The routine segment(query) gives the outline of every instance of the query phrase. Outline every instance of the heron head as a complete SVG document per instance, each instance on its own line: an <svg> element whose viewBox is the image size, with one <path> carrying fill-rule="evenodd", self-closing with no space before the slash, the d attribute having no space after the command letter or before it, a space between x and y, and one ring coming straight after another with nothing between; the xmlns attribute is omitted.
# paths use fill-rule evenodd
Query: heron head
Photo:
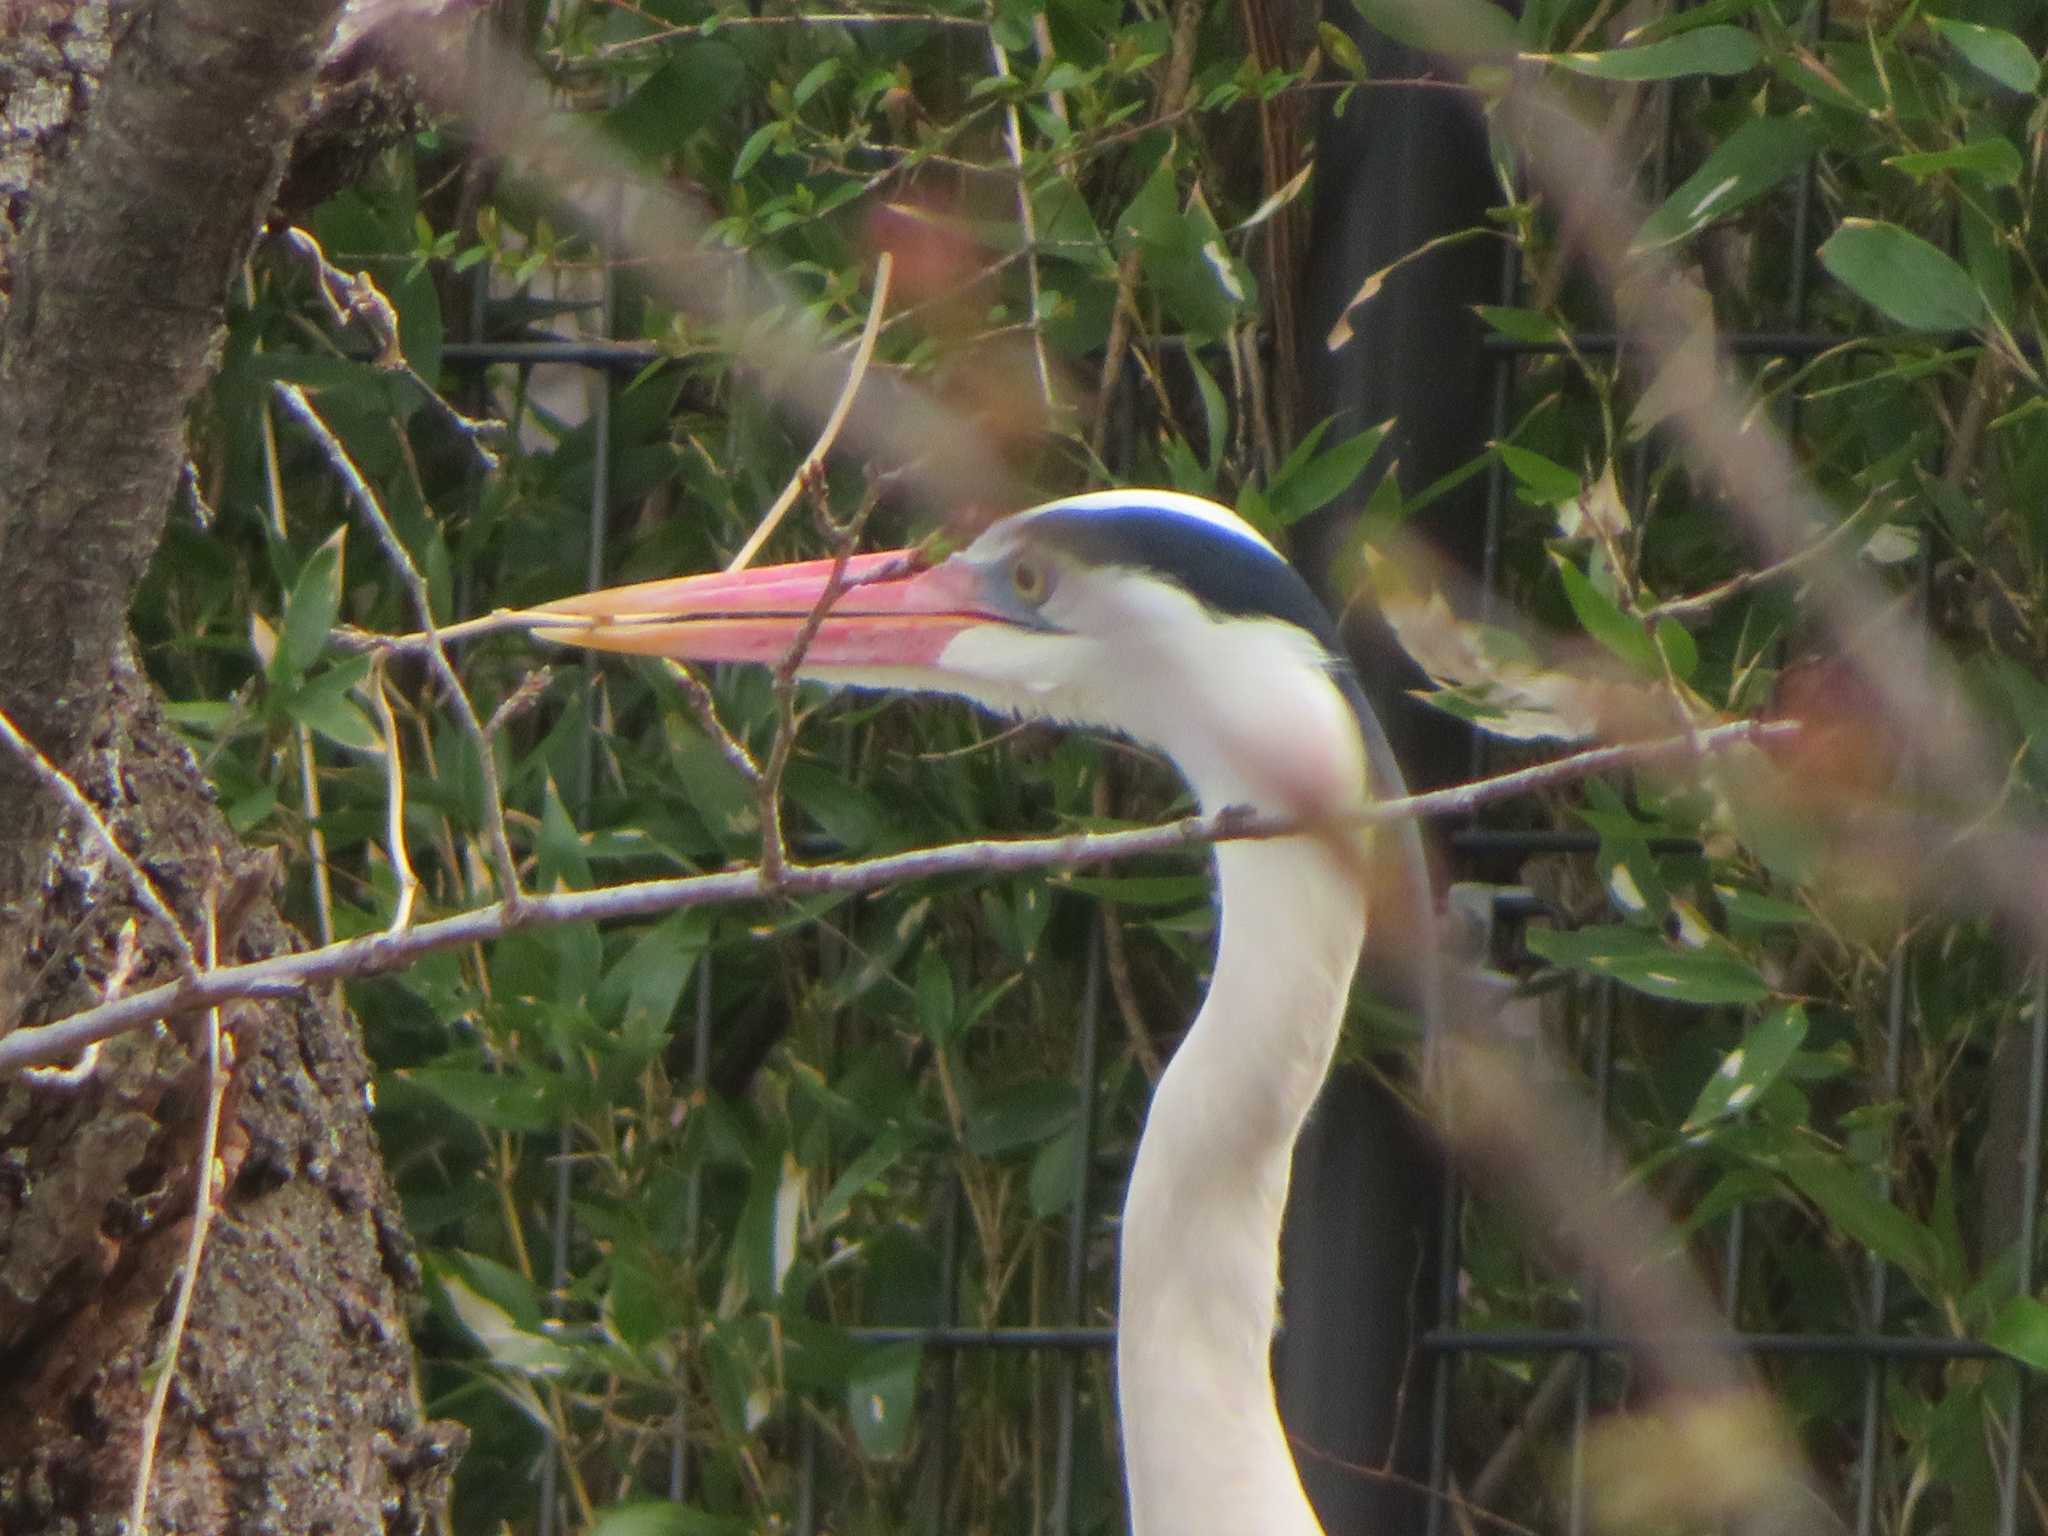
<svg viewBox="0 0 2048 1536"><path fill-rule="evenodd" d="M1165 752L1209 809L1240 803L1302 815L1348 809L1366 793L1357 699L1326 614L1298 574L1242 518L1200 497L1153 490L1119 490L1064 498L1002 520L948 559L924 565L909 551L855 556L802 658L799 676L844 686L952 694L1005 714L1113 730ZM815 562L649 582L550 603L532 615L541 634L563 642L698 661L778 663L828 590L834 562Z"/></svg>

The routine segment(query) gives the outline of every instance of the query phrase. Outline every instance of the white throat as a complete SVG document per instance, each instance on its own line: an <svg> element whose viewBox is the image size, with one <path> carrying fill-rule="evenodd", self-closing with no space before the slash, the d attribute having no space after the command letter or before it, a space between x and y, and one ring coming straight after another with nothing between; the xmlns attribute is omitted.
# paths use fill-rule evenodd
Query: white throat
<svg viewBox="0 0 2048 1536"><path fill-rule="evenodd" d="M1119 1398L1134 1536L1321 1536L1278 1418L1271 1382L1270 1349L1276 1318L1279 1240L1294 1143L1328 1069L1366 926L1356 862L1312 838L1220 845L1217 860L1223 918L1212 990L1154 1095L1128 1191L1122 1235L1118 1346Z"/></svg>

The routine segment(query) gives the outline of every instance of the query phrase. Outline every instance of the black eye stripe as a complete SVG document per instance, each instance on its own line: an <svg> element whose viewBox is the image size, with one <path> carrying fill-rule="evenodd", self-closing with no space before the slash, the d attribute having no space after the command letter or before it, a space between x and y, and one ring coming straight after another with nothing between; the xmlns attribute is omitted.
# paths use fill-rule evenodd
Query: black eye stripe
<svg viewBox="0 0 2048 1536"><path fill-rule="evenodd" d="M1299 574L1275 553L1250 539L1197 518L1160 509L1135 507L1113 511L1053 509L1034 514L1020 530L1022 544L1066 553L1086 565L1123 567L1146 572L1174 582L1210 610L1226 617L1269 617L1293 624L1314 636L1333 657L1342 655L1331 618Z"/></svg>

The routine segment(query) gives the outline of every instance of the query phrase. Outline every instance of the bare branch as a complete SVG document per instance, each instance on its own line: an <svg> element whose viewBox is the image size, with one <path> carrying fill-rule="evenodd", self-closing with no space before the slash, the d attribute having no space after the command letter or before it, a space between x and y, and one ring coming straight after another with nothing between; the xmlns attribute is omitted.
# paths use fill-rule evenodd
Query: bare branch
<svg viewBox="0 0 2048 1536"><path fill-rule="evenodd" d="M849 863L788 866L773 884L758 867L525 898L515 911L502 902L413 927L402 934L376 932L315 950L222 968L0 1037L0 1074L67 1059L88 1044L170 1016L236 998L292 995L312 983L389 972L439 950L491 941L518 927L607 920L644 919L688 907L727 905L766 897L865 892L904 881L970 872L1003 875L1190 849L1219 841L1287 836L1321 829L1297 819L1261 818L1233 809L1126 832L961 842ZM1692 735L1593 749L1493 778L1376 804L1342 821L1360 826L1469 813L1480 806L1616 768L1698 761L1702 754L1792 740L1800 729L1795 723L1741 721Z"/></svg>
<svg viewBox="0 0 2048 1536"><path fill-rule="evenodd" d="M700 727L712 741L727 762L749 786L758 789L762 779L761 770L741 742L727 729L717 713L716 704L709 688L698 676L682 664L663 657L662 663L666 673L678 688Z"/></svg>
<svg viewBox="0 0 2048 1536"><path fill-rule="evenodd" d="M1041 398L1049 420L1057 417L1058 401L1045 341L1042 320L1043 310L1036 221L1025 165L1021 117L1014 97L1004 101L1005 144L1015 175L1019 227L1024 250L1033 357ZM1007 80L1012 76L1008 54L991 24L986 42L996 77ZM1054 109L1063 120L1066 115L1063 100L1055 97ZM1037 20L1043 26L1042 14Z"/></svg>
<svg viewBox="0 0 2048 1536"><path fill-rule="evenodd" d="M499 456L486 439L506 433L506 423L492 419L475 419L461 413L433 385L415 370L401 348L398 311L366 271L348 272L331 264L316 238L303 228L291 227L281 237L287 249L304 261L314 275L315 285L336 325L348 325L352 319L361 321L377 345L374 367L403 375L418 389L426 404L468 443L482 470L489 473L500 466Z"/></svg>
<svg viewBox="0 0 2048 1536"><path fill-rule="evenodd" d="M828 612L847 587L846 568L865 523L877 500L872 489L846 527L832 530L833 563L822 591L774 671L774 693L777 709L777 727L768 762L757 777L762 833L760 868L763 881L771 887L779 885L786 865L786 851L781 829L781 786L796 734L795 700L798 671ZM828 520L821 506L820 520Z"/></svg>
<svg viewBox="0 0 2048 1536"><path fill-rule="evenodd" d="M426 638L432 669L443 684L458 720L478 754L485 810L485 832L502 898L515 910L523 898L504 820L502 795L491 743L452 664L433 619L427 583L386 516L376 496L341 443L296 385L280 381L274 387L277 397L311 435L373 529L390 562L405 584Z"/></svg>
<svg viewBox="0 0 2048 1536"><path fill-rule="evenodd" d="M878 258L870 307L845 383L813 447L726 569L735 572L749 565L815 474L821 473L826 457L839 435L869 367L890 290L893 258L886 250Z"/></svg>
<svg viewBox="0 0 2048 1536"><path fill-rule="evenodd" d="M404 772L399 728L389 700L382 658L372 666L369 678L371 698L385 739L387 848L397 887L394 913L387 931L400 932L409 926L420 885L409 859L404 827L405 809Z"/></svg>
<svg viewBox="0 0 2048 1536"><path fill-rule="evenodd" d="M196 1290L201 1261L214 1209L213 1190L221 1114L232 1056L232 1040L223 1038L220 1008L215 1005L207 1014L207 1101L200 1142L195 1154L193 1207L185 1257L165 1341L156 1364L156 1374L141 1428L135 1487L130 1508L129 1530L144 1536L149 1489L161 1425ZM217 906L222 882L218 868L206 896L206 943L208 968L216 965L219 949Z"/></svg>

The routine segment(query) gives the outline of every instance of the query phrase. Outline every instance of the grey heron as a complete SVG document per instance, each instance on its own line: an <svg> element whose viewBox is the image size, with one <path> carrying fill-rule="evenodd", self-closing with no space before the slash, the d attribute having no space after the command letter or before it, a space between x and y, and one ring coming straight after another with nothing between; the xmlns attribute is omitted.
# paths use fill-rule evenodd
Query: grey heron
<svg viewBox="0 0 2048 1536"><path fill-rule="evenodd" d="M1316 832L1215 848L1220 927L1210 991L1155 1090L1131 1173L1122 1224L1117 1351L1118 1394L1131 1529L1139 1536L1321 1536L1276 1409L1271 1373L1282 1219L1294 1145L1331 1061L1367 924L1364 840L1334 820L1399 785L1386 744L1314 595L1274 547L1229 509L1187 494L1135 489L1071 496L1000 521L947 560L923 565L906 552L854 556L839 569L840 590L803 654L799 676L846 686L954 694L999 713L1113 730L1159 750L1177 767L1205 811L1234 806L1329 822ZM623 586L549 604L529 617L550 640L696 661L778 663L831 587L832 560Z"/></svg>

